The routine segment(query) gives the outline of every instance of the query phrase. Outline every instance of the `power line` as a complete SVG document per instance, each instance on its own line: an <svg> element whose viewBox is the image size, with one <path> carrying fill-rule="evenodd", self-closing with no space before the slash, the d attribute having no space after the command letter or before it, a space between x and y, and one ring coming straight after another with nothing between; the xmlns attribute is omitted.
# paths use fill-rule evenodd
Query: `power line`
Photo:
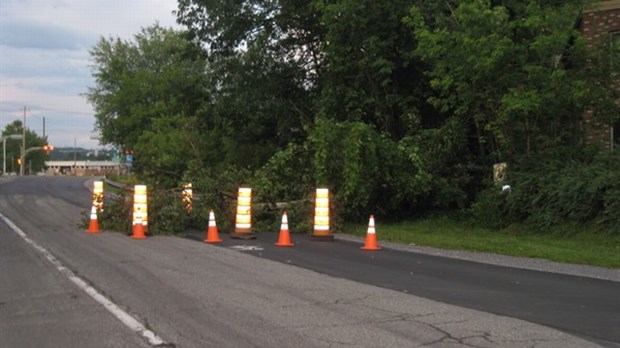
<svg viewBox="0 0 620 348"><path fill-rule="evenodd" d="M49 111L65 113L83 115L94 116L94 113L91 112L91 113L76 111L64 110L52 108L41 107L37 107L37 110Z"/></svg>

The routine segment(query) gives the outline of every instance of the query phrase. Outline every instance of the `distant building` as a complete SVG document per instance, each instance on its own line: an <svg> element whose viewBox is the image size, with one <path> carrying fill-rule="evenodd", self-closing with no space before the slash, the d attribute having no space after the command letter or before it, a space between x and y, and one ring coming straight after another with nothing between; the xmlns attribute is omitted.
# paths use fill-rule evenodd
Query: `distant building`
<svg viewBox="0 0 620 348"><path fill-rule="evenodd" d="M108 174L119 174L121 171L121 164L117 162L107 161L45 161L45 171L46 175L65 175L88 176L94 176Z"/></svg>
<svg viewBox="0 0 620 348"><path fill-rule="evenodd" d="M588 43L588 47L592 48L598 45L614 45L620 43L620 0L614 0L610 1L603 1L596 3L590 8L584 11L581 26L581 30ZM594 121L593 116L591 112L587 112L584 116L585 129L586 133L586 142L590 144L601 144L605 149L616 150L620 149L620 122L613 124L601 124ZM620 88L620 82L617 87Z"/></svg>

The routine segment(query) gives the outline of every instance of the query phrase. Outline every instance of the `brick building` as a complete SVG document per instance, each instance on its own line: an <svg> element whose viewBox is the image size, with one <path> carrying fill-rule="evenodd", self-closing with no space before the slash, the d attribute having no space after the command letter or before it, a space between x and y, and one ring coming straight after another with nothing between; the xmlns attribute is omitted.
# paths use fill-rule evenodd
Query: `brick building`
<svg viewBox="0 0 620 348"><path fill-rule="evenodd" d="M588 47L604 44L609 46L620 43L620 0L612 0L598 2L590 8L584 11L581 28L582 32L588 43ZM594 121L592 117L592 113L585 113L584 118L586 137L586 141L591 144L598 143L602 144L606 149L615 150L620 150L620 122L613 125L607 124L601 124Z"/></svg>

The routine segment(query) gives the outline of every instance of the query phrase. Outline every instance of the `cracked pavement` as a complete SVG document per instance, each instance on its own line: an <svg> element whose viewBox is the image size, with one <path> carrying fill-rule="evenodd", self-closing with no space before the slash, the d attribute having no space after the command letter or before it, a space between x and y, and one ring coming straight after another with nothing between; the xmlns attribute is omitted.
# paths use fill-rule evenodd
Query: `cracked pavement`
<svg viewBox="0 0 620 348"><path fill-rule="evenodd" d="M33 240L43 246L66 266L147 326L172 346L183 347L559 347L596 347L596 344L558 330L526 321L434 301L402 292L335 277L282 262L271 261L248 253L174 237L153 237L140 241L135 241L120 233L106 232L91 236L77 226L81 212L75 193L79 188L80 179L45 180L40 178L28 178L28 185L16 186L4 184L0 192L0 211L14 221L18 221L22 230ZM49 331L28 321L37 319L23 316L23 302L18 303L0 287L0 301L3 309L0 316L0 337L27 346L44 347L45 340L32 345L26 343L41 333L62 336L72 329L63 328L63 322L55 322L57 330ZM98 304L88 305L88 298L57 276L52 281L58 285L55 297L76 296L89 308L96 309ZM3 273L2 283L16 285L23 271L2 258L3 252L0 256ZM30 304L29 312L37 312L43 307L54 306L54 297ZM2 245L11 250L24 249L17 238ZM99 347L101 342L79 342L81 347ZM99 315L114 328L110 317L98 310ZM91 201L87 194L81 193L86 208ZM71 322L80 322L79 311L72 311L76 318ZM44 288L50 284L37 284L37 288ZM2 234L11 233L6 229L1 229ZM31 279L35 283L45 279ZM59 312L65 308L60 302Z"/></svg>

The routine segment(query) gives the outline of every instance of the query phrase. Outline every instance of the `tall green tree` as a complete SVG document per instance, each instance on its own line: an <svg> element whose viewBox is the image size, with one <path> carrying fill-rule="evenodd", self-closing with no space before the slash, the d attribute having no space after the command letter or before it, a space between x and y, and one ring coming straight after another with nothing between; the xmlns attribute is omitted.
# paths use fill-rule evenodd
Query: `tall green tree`
<svg viewBox="0 0 620 348"><path fill-rule="evenodd" d="M229 56L214 57L209 70L212 89L212 108L210 112L215 122L209 127L221 136L223 153L227 163L244 167L255 169L262 165L279 149L284 147L290 142L303 141L304 125L311 122L310 102L309 95L302 85L302 72L292 63L277 60L265 47L258 45Z"/></svg>
<svg viewBox="0 0 620 348"><path fill-rule="evenodd" d="M414 7L408 21L412 25L419 44L414 52L431 66L428 73L435 94L428 100L442 112L462 119L469 125L478 153L478 158L483 161L509 160L551 147L581 145L580 121L585 110L596 110L614 113L614 91L610 82L608 67L603 75L595 55L589 53L584 40L578 30L577 23L586 1L574 0L561 2L541 0L515 1L462 0L444 2L446 9L444 18L429 21L418 7Z"/></svg>
<svg viewBox="0 0 620 348"><path fill-rule="evenodd" d="M318 184L330 185L341 201L357 214L371 206L383 205L383 198L394 198L384 209L392 211L414 204L428 189L428 175L420 168L418 148L412 137L418 131L423 119L431 119L435 114L431 105L425 101L428 96L427 78L423 73L425 66L411 51L415 48L415 39L411 29L401 21L409 12L412 1L395 2L299 0L259 1L181 0L178 19L210 50L213 110L225 133L221 143L234 164L253 169L289 158L291 154L307 156L305 160L314 176L292 175L283 185L306 187ZM381 164L381 169L364 166L368 161L374 166ZM287 147L290 142L303 144L299 147ZM275 189L284 193L296 190ZM382 183L388 177L391 183Z"/></svg>
<svg viewBox="0 0 620 348"><path fill-rule="evenodd" d="M220 75L228 77L242 66L258 67L263 72L252 72L259 84L266 87L279 86L284 90L297 92L298 98L285 97L290 105L280 105L289 113L289 117L276 117L306 127L312 127L316 115L342 121L366 121L396 139L417 129L420 112L433 112L427 103L422 65L410 53L415 45L413 34L401 20L407 15L412 4L425 2L404 0L388 2L364 1L282 0L252 0L234 2L219 0L180 0L178 14L179 22L183 24L207 46L213 58L225 57L238 63L224 68ZM242 93L255 86L245 85L235 88ZM272 97L280 96L272 90L265 90ZM243 81L251 81L251 76L244 76ZM291 116L301 118L294 121ZM222 86L231 85L224 82Z"/></svg>
<svg viewBox="0 0 620 348"><path fill-rule="evenodd" d="M433 112L426 103L424 65L420 64L420 60L410 54L415 47L416 41L412 32L402 21L415 1L408 0L388 1L356 0L328 1L315 1L315 6L321 13L321 24L325 27L324 64L318 111L322 116L337 120L359 121L374 125L379 130L388 134L395 140L417 131L420 121L420 114Z"/></svg>
<svg viewBox="0 0 620 348"><path fill-rule="evenodd" d="M210 110L215 121L212 126L221 140L221 147L228 163L246 168L259 168L279 149L283 149L289 142L303 142L306 130L313 122L312 103L318 75L321 68L321 29L316 12L309 1L297 0L230 1L218 0L180 0L179 4L178 21L187 26L190 32L208 48L210 60L209 73L213 109Z"/></svg>
<svg viewBox="0 0 620 348"><path fill-rule="evenodd" d="M19 170L18 158L20 157L22 144L22 140L6 140L6 164L7 172L14 172L19 173L20 169ZM26 154L24 166L24 173L29 174L40 172L44 169L45 161L49 156L48 154L41 150L35 150ZM31 130L27 128L25 133L26 135L26 149L44 146L48 141ZM2 137L12 135L23 135L23 130L22 121L18 120L6 125L2 133ZM0 153L0 157L4 162L3 153Z"/></svg>
<svg viewBox="0 0 620 348"><path fill-rule="evenodd" d="M95 110L96 126L101 135L102 144L111 144L119 148L135 150L136 171L159 176L155 171L162 169L161 177L171 179L180 177L190 160L201 156L196 154L200 126L192 118L206 114L205 109L208 104L208 96L206 84L206 56L198 44L186 38L184 33L155 25L144 29L134 37L134 41L124 41L117 38L102 38L90 52L93 62L93 75L96 83L87 93L88 100L93 104ZM173 151L178 157L178 162L171 164L168 158ZM182 135L168 136L160 134L170 131L180 132L186 130Z"/></svg>

